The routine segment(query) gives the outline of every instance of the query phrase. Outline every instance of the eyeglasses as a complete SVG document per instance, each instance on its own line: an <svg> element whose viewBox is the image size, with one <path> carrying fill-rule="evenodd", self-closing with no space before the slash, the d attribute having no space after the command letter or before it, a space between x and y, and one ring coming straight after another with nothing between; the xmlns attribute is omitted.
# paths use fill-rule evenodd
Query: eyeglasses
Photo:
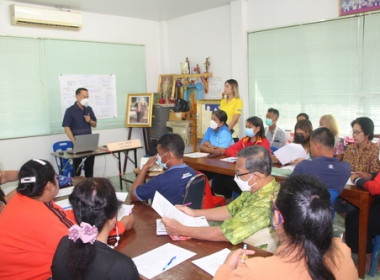
<svg viewBox="0 0 380 280"><path fill-rule="evenodd" d="M248 174L253 173L253 171L248 172L239 174L238 175L235 171L235 176L241 179L240 177Z"/></svg>
<svg viewBox="0 0 380 280"><path fill-rule="evenodd" d="M358 135L364 131L354 131L353 130L352 135Z"/></svg>

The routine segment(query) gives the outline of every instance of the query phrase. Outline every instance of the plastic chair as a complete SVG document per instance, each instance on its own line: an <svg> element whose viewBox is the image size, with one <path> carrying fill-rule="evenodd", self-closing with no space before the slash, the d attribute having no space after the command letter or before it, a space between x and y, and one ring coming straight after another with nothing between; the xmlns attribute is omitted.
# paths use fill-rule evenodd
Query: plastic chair
<svg viewBox="0 0 380 280"><path fill-rule="evenodd" d="M329 193L330 193L330 197L331 209L332 221L334 218L335 212L334 208L334 204L336 199L339 195L338 191L334 189L328 189Z"/></svg>
<svg viewBox="0 0 380 280"><path fill-rule="evenodd" d="M201 209L205 190L205 186L207 177L203 174L197 174L190 179L186 186L185 191L185 195L182 204L190 203L192 204L188 206L193 209Z"/></svg>
<svg viewBox="0 0 380 280"><path fill-rule="evenodd" d="M69 159L61 159L56 156L55 155L55 160L57 165L59 174L65 176L74 177L74 168ZM65 151L73 148L73 145L71 141L60 141L53 144L53 151L56 152Z"/></svg>
<svg viewBox="0 0 380 280"><path fill-rule="evenodd" d="M374 239L374 243L372 255L370 267L369 274L372 278L373 277L375 276L378 260L380 248L380 235L376 235Z"/></svg>
<svg viewBox="0 0 380 280"><path fill-rule="evenodd" d="M218 206L222 206L226 205L224 197L219 195L213 195L209 181L206 176L206 179L205 190L203 200L202 209L207 209L214 208ZM196 170L197 174L204 174L202 173Z"/></svg>

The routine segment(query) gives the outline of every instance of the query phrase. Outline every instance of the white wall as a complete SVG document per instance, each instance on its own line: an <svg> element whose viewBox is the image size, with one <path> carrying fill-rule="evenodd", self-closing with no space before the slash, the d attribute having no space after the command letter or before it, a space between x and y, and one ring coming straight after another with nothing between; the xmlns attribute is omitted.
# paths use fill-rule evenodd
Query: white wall
<svg viewBox="0 0 380 280"><path fill-rule="evenodd" d="M83 28L79 31L62 30L33 27L29 27L15 26L11 25L9 5L14 3L10 1L0 1L0 35L6 35L32 37L57 38L79 40L84 40L106 42L116 42L137 44L141 44L145 45L146 51L145 55L146 59L146 86L147 92L153 92L157 90L158 76L161 72L161 55L160 26L159 22L83 12ZM64 134L57 135L32 137L16 139L4 140L0 141L0 158L1 168L6 169L18 169L26 161L32 158L40 158L47 159L54 163L54 158L50 155L52 144L57 141L68 140ZM94 174L97 176L114 176L118 174L117 166L115 160L110 156L96 157ZM100 145L112 142L127 140L127 128L119 128L121 129L98 130L93 131L100 134ZM138 138L142 139L141 131L138 129L133 129L133 138ZM143 155L145 152L141 148L138 155ZM130 162L128 171L132 170Z"/></svg>
<svg viewBox="0 0 380 280"><path fill-rule="evenodd" d="M269 1L257 0L239 0L233 2L229 5L178 18L165 22L157 22L90 13L82 12L84 19L83 28L79 31L71 31L25 27L14 26L10 25L9 1L0 1L0 34L9 35L45 37L144 44L146 48L146 68L147 92L156 91L158 75L162 73L178 73L180 63L188 57L192 66L198 63L203 71L205 58L210 56L210 70L215 76L214 80L222 84L226 79L235 78L240 82L241 96L245 104L245 108L242 120L249 118L248 107L247 34L247 30L250 31L315 21L337 17L339 0L273 0ZM33 157L38 157L53 160L50 154L50 146L57 140L65 139L65 135L53 135L0 141L0 160L2 167L8 169L19 168L22 163ZM128 132L125 128L100 131L101 136L100 141L103 145L108 142L124 140ZM111 158L107 157L107 167L104 172L104 165L105 159L96 158L95 174L101 176L111 176L116 175L117 171ZM135 129L133 137L141 137L139 132ZM206 96L206 98L218 98L218 96Z"/></svg>

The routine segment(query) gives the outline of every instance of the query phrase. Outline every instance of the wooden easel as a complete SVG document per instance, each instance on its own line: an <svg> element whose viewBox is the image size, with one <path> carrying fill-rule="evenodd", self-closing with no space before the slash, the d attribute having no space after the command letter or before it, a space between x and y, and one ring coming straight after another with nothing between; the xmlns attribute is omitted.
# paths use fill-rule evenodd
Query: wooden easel
<svg viewBox="0 0 380 280"><path fill-rule="evenodd" d="M149 154L149 150L150 134L150 128L148 127L142 127L144 143L145 149L145 153L148 154ZM128 155L128 151L126 151L124 163L123 168L123 174L125 174L126 169L128 161L129 156ZM129 127L128 135L128 139L126 140L131 140L132 132L133 127ZM130 160L132 161L131 158Z"/></svg>

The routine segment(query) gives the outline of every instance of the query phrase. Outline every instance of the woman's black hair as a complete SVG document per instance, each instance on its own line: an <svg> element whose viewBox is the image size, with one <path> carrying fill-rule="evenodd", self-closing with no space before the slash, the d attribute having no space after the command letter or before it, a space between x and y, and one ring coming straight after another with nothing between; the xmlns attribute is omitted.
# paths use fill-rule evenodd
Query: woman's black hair
<svg viewBox="0 0 380 280"><path fill-rule="evenodd" d="M356 124L360 125L361 128L364 134L364 135L368 136L368 139L371 140L374 138L374 124L372 120L370 118L366 117L359 117L351 122L351 127L352 127Z"/></svg>
<svg viewBox="0 0 380 280"><path fill-rule="evenodd" d="M104 178L89 178L77 184L69 197L77 223L85 222L91 225L97 226L98 232L102 230L106 222L111 219L116 215L121 203L116 196L114 188L109 180ZM70 242L68 258L69 256L68 265L69 273L72 279L84 279L88 268L95 258L95 246L89 243L83 243L80 238L75 242Z"/></svg>
<svg viewBox="0 0 380 280"><path fill-rule="evenodd" d="M49 161L38 159L33 159L26 162L21 168L18 175L19 183L18 182L17 192L23 195L34 198L42 195L46 185L49 182L56 184L56 174L54 169Z"/></svg>
<svg viewBox="0 0 380 280"><path fill-rule="evenodd" d="M278 196L275 203L282 215L284 220L283 227L289 242L288 246L280 254L288 254L292 251L297 251L296 261L303 259L306 261L308 270L312 279L317 280L334 280L335 278L330 269L325 264L324 259L325 253L331 253L333 249L332 245L333 231L330 200L330 195L325 185L313 177L304 175L295 175L290 177L282 183Z"/></svg>
<svg viewBox="0 0 380 280"><path fill-rule="evenodd" d="M222 110L218 110L214 111L211 113L217 117L219 121L224 123L224 125L226 125L227 119L228 118L226 112Z"/></svg>
<svg viewBox="0 0 380 280"><path fill-rule="evenodd" d="M248 122L253 125L257 127L260 127L260 131L256 133L256 135L262 138L265 138L265 131L262 119L256 116L254 116L247 119L246 122Z"/></svg>

